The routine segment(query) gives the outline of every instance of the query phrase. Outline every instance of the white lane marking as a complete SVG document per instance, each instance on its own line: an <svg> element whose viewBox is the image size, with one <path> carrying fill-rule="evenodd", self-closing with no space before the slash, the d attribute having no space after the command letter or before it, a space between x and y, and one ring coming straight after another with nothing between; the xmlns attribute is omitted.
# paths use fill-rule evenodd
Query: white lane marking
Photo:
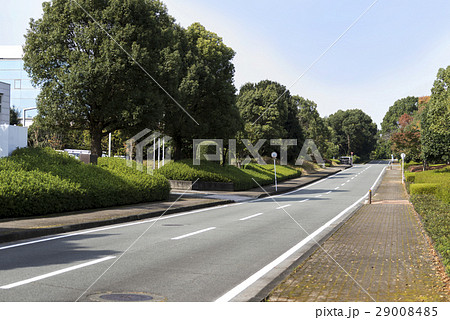
<svg viewBox="0 0 450 320"><path fill-rule="evenodd" d="M346 183L342 183L341 186L344 186L345 184Z"/></svg>
<svg viewBox="0 0 450 320"><path fill-rule="evenodd" d="M321 197L324 195L320 194L315 196L316 198Z"/></svg>
<svg viewBox="0 0 450 320"><path fill-rule="evenodd" d="M367 197L369 193L368 191L366 194L351 205L342 211L336 216L330 220L321 227L290 249L273 261L245 280L217 299L216 302L227 302L231 300L258 280L281 263L301 248L316 236L338 219ZM381 178L386 168L385 166L375 182L373 186L375 186L380 178Z"/></svg>
<svg viewBox="0 0 450 320"><path fill-rule="evenodd" d="M340 188L339 186L338 186L333 189L336 190Z"/></svg>
<svg viewBox="0 0 450 320"><path fill-rule="evenodd" d="M325 193L325 195L329 194L333 191L329 191Z"/></svg>
<svg viewBox="0 0 450 320"><path fill-rule="evenodd" d="M306 199L298 201L300 203L305 202L311 200L309 199Z"/></svg>
<svg viewBox="0 0 450 320"><path fill-rule="evenodd" d="M350 179L346 181L347 183L350 182Z"/></svg>
<svg viewBox="0 0 450 320"><path fill-rule="evenodd" d="M109 256L78 265L70 267L46 274L25 280L17 282L7 285L0 287L0 289L9 289L41 280L54 276L71 271L92 265L116 258L115 256Z"/></svg>
<svg viewBox="0 0 450 320"><path fill-rule="evenodd" d="M355 179L355 177L352 177L351 180Z"/></svg>
<svg viewBox="0 0 450 320"><path fill-rule="evenodd" d="M286 204L288 205L284 205L276 208L276 210L283 209L283 208L291 206L290 204Z"/></svg>
<svg viewBox="0 0 450 320"><path fill-rule="evenodd" d="M261 215L264 213L258 213L250 216L249 216L239 219L240 221L244 221Z"/></svg>
<svg viewBox="0 0 450 320"><path fill-rule="evenodd" d="M168 219L176 218L182 216L208 211L234 206L246 203L256 202L266 200L263 198L244 202L232 204L227 204L219 206L206 208L175 214L171 214L166 216L133 222L98 228L86 230L85 231L68 233L52 237L24 242L19 243L0 247L0 250L4 250L29 245L71 237L92 233L104 231L125 227L138 225L140 224L151 223L157 220L160 221ZM331 178L340 174L345 173L345 170L335 173L328 177L327 177L308 185L286 193L277 195L270 197L273 198L283 196L301 191L301 190L309 188L317 184L325 181Z"/></svg>
<svg viewBox="0 0 450 320"><path fill-rule="evenodd" d="M212 230L216 229L216 227L211 227L209 228L203 229L198 231L187 234L177 237L171 238L171 240L177 240L181 239L198 234Z"/></svg>

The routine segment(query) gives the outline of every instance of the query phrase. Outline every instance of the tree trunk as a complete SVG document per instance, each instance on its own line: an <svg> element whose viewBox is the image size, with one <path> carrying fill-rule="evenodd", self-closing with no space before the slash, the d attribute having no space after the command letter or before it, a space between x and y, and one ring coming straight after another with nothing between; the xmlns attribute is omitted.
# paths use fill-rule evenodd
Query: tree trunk
<svg viewBox="0 0 450 320"><path fill-rule="evenodd" d="M173 141L173 160L177 161L182 159L182 139L178 137L174 137L172 141Z"/></svg>
<svg viewBox="0 0 450 320"><path fill-rule="evenodd" d="M91 128L90 132L91 146L91 154L93 161L90 162L96 163L96 158L101 157L102 155L102 137L103 137L102 133L102 129L98 127L93 127L95 128Z"/></svg>

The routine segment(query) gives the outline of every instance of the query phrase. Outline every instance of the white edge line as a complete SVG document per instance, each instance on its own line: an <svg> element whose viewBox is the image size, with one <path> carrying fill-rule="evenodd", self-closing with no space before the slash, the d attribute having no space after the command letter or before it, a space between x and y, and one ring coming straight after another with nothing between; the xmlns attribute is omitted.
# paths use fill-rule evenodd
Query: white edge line
<svg viewBox="0 0 450 320"><path fill-rule="evenodd" d="M329 226L366 198L369 192L366 193L366 194L351 205L342 211L336 216L314 232L300 242L254 274L232 289L214 301L216 302L228 302L250 286L293 254L305 245ZM385 166L382 171L373 185L374 186L376 185L379 179L380 179L386 168Z"/></svg>
<svg viewBox="0 0 450 320"><path fill-rule="evenodd" d="M170 239L173 240L177 240L181 239L198 234L209 231L217 228L215 227L211 227L209 228L203 229L198 231L187 234L180 236L172 238Z"/></svg>
<svg viewBox="0 0 450 320"><path fill-rule="evenodd" d="M41 280L54 276L71 271L92 265L116 258L115 256L108 256L103 258L95 260L78 265L70 267L53 272L42 275L25 280L17 282L7 285L0 287L0 289L9 289Z"/></svg>
<svg viewBox="0 0 450 320"><path fill-rule="evenodd" d="M264 213L258 213L250 216L249 216L239 219L240 221L244 221L261 215Z"/></svg>

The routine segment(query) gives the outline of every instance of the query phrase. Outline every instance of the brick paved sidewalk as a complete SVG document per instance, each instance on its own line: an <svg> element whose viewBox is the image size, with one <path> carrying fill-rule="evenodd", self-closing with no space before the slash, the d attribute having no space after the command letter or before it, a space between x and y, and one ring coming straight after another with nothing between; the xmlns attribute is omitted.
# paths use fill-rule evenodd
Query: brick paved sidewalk
<svg viewBox="0 0 450 320"><path fill-rule="evenodd" d="M397 166L392 170L388 170L373 200L373 204L365 205L332 236L309 258L302 264L270 294L268 301L422 301L449 301L449 297L445 290L445 284L437 272L437 263L416 213L407 199L407 195L401 183L401 172Z"/></svg>

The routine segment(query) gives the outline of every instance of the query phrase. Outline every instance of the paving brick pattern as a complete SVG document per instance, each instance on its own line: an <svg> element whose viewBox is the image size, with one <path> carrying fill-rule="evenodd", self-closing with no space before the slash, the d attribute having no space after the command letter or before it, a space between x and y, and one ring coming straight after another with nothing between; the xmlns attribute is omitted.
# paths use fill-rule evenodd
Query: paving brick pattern
<svg viewBox="0 0 450 320"><path fill-rule="evenodd" d="M423 233L423 229L413 208L407 201L407 196L401 183L401 174L399 168L388 170L377 192L373 198L373 204L364 206L350 219L309 258L302 264L271 293L267 301L313 301L317 302L334 301L449 301L444 284L438 274L430 246Z"/></svg>

